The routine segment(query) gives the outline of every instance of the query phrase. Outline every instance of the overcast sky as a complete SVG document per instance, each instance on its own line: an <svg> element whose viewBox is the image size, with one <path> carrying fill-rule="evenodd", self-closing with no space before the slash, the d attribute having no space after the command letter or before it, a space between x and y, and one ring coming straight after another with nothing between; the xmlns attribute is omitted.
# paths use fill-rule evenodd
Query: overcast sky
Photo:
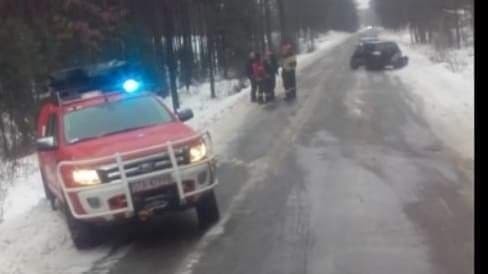
<svg viewBox="0 0 488 274"><path fill-rule="evenodd" d="M358 4L359 9L365 9L369 8L369 1L371 0L356 0L356 1Z"/></svg>

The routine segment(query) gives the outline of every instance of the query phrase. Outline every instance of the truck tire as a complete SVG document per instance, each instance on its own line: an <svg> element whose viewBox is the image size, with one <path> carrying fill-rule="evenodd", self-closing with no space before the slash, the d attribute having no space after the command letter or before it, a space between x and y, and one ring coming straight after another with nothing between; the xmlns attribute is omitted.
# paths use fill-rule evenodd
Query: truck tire
<svg viewBox="0 0 488 274"><path fill-rule="evenodd" d="M95 225L75 219L71 213L69 207L66 205L64 205L64 209L67 225L73 242L76 248L81 250L86 249L92 248L99 244L101 240L99 231Z"/></svg>
<svg viewBox="0 0 488 274"><path fill-rule="evenodd" d="M200 200L197 204L196 208L198 219L199 224L202 229L205 229L214 224L220 219L220 213L216 197L213 190L201 197Z"/></svg>

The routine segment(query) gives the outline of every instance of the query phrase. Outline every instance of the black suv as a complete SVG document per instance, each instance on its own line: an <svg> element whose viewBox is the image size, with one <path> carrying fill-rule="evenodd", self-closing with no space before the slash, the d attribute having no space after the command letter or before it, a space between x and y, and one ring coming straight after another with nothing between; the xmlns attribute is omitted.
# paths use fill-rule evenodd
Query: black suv
<svg viewBox="0 0 488 274"><path fill-rule="evenodd" d="M370 70L380 70L386 68L386 67L401 68L408 64L408 56L403 56L401 50L395 42L387 41L382 41L374 39L369 39L367 40L362 40L360 44L356 48L350 62L351 69L356 69L363 65Z"/></svg>

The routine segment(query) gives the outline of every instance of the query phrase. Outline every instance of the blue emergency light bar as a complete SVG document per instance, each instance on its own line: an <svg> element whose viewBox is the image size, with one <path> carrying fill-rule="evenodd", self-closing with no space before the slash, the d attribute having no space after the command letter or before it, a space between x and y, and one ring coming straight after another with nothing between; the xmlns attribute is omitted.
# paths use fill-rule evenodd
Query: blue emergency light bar
<svg viewBox="0 0 488 274"><path fill-rule="evenodd" d="M141 83L133 79L127 79L123 84L123 88L125 92L129 93L133 93L139 90L141 86Z"/></svg>
<svg viewBox="0 0 488 274"><path fill-rule="evenodd" d="M59 101L71 100L81 98L82 94L94 91L109 92L119 92L133 93L139 91L143 86L137 74L141 72L135 66L124 61L115 60L106 63L102 63L93 65L68 69L56 72L50 76L50 86Z"/></svg>

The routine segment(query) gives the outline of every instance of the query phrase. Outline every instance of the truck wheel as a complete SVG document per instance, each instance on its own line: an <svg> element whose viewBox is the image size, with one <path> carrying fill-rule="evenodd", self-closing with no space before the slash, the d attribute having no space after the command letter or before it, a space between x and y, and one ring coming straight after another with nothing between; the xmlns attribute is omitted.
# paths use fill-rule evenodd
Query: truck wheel
<svg viewBox="0 0 488 274"><path fill-rule="evenodd" d="M211 225L216 223L220 218L220 214L216 197L214 191L211 192L201 197L196 207L198 218L199 224L202 229L206 229Z"/></svg>
<svg viewBox="0 0 488 274"><path fill-rule="evenodd" d="M52 210L56 210L56 204L55 202L56 198L47 185L47 182L44 175L41 172L41 178L45 195L46 198L49 202Z"/></svg>
<svg viewBox="0 0 488 274"><path fill-rule="evenodd" d="M68 206L64 204L64 210L67 224L72 240L74 244L77 249L86 249L94 247L100 243L100 233L95 225L75 219L72 215Z"/></svg>

